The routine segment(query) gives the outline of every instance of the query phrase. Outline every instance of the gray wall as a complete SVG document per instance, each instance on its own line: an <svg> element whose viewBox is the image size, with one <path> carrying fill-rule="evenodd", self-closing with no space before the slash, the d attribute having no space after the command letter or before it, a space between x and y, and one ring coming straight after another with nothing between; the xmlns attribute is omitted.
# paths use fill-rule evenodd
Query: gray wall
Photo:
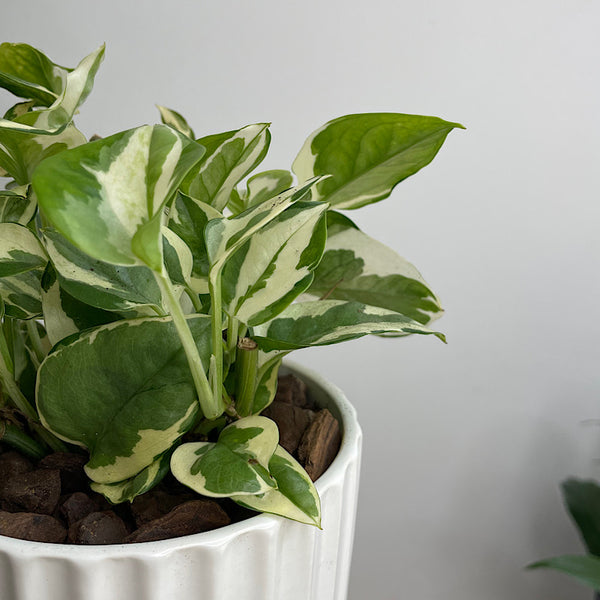
<svg viewBox="0 0 600 600"><path fill-rule="evenodd" d="M495 3L478 0L400 2L396 0L275 2L98 1L3 1L0 32L2 40L30 42L68 66L106 40L108 51L94 90L78 121L85 134L105 134L156 120L155 101L184 113L200 135L260 121L272 120L273 148L265 167L288 167L307 134L328 119L345 113L382 110L434 115L464 123L469 130L453 132L434 164L400 186L390 199L352 215L369 234L374 235L414 262L441 297L447 312L438 325L449 337L448 347L431 338L396 340L369 339L299 354L297 360L315 367L345 389L359 410L365 433L364 469L350 599L473 600L588 599L588 592L558 575L523 572L523 565L539 557L580 550L561 505L558 484L568 474L592 475L600 452L600 429L583 422L600 416L597 342L600 330L598 161L600 157L600 88L598 83L600 4L592 0L507 0Z"/></svg>

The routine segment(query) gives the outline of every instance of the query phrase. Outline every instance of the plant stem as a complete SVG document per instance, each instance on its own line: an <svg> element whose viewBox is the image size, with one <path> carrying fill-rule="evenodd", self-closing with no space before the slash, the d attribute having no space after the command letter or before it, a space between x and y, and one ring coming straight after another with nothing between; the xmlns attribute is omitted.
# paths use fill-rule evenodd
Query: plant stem
<svg viewBox="0 0 600 600"><path fill-rule="evenodd" d="M36 422L29 424L34 433L55 452L67 452L68 448L64 442L58 438L51 432L43 427L40 423Z"/></svg>
<svg viewBox="0 0 600 600"><path fill-rule="evenodd" d="M227 340L227 346L229 357L229 365L234 364L236 360L236 355L238 340L239 320L231 315L228 319Z"/></svg>
<svg viewBox="0 0 600 600"><path fill-rule="evenodd" d="M238 357L236 363L236 411L242 417L249 416L252 412L256 383L258 352L257 344L249 338L241 338L237 345L238 351Z"/></svg>
<svg viewBox="0 0 600 600"><path fill-rule="evenodd" d="M33 348L35 354L40 364L45 358L47 353L43 346L43 343L40 337L37 324L34 320L30 319L30 320L25 321L30 341Z"/></svg>
<svg viewBox="0 0 600 600"><path fill-rule="evenodd" d="M192 303L197 314L198 313L202 313L203 308L200 300L197 293L194 292L189 286L185 286L185 291Z"/></svg>
<svg viewBox="0 0 600 600"><path fill-rule="evenodd" d="M205 417L209 419L214 419L222 414L220 395L214 395L209 384L197 347L178 300L175 295L171 281L167 276L154 272L156 279L166 301L168 310L171 316L186 355L198 397L200 406Z"/></svg>
<svg viewBox="0 0 600 600"><path fill-rule="evenodd" d="M14 366L11 354L9 350L7 341L4 332L4 324L3 321L0 325L0 359L3 363L8 371L11 375L11 377L14 372Z"/></svg>
<svg viewBox="0 0 600 600"><path fill-rule="evenodd" d="M39 460L44 457L47 453L43 446L26 434L16 426L8 423L0 423L0 440L16 449L25 455L35 460Z"/></svg>
<svg viewBox="0 0 600 600"><path fill-rule="evenodd" d="M222 309L221 286L221 273L219 270L214 278L209 277L209 287L211 299L212 345L212 350L214 361L211 365L212 369L212 385L214 396L220 401L222 397L223 377L223 341L222 326L223 322Z"/></svg>

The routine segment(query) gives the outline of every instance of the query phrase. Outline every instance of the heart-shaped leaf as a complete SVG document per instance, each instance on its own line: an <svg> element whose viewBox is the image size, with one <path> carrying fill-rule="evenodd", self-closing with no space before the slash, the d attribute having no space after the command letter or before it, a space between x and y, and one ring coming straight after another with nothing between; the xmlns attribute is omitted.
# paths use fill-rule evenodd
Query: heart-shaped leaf
<svg viewBox="0 0 600 600"><path fill-rule="evenodd" d="M45 426L61 438L87 448L91 455L85 470L90 478L99 483L117 483L136 475L171 447L191 426L198 412L196 392L185 354L171 318L143 318L112 323L83 333L69 344L57 346L41 365L38 376L37 403L39 414ZM203 362L207 365L210 354L210 318L198 315L187 319Z"/></svg>
<svg viewBox="0 0 600 600"><path fill-rule="evenodd" d="M174 475L180 482L201 494L212 497L230 497L236 494L262 494L276 486L268 471L269 462L277 447L279 436L276 424L268 418L257 416L250 416L239 420L226 427L220 434L217 443L201 442L184 444L178 447L171 458L171 469Z"/></svg>
<svg viewBox="0 0 600 600"><path fill-rule="evenodd" d="M388 113L369 113L343 116L327 123L308 138L293 164L293 170L301 183L315 176L329 174L333 177L318 183L316 200L326 201L335 209L353 209L381 200L389 196L396 184L413 174L431 162L441 147L450 130L463 126L433 117Z"/></svg>

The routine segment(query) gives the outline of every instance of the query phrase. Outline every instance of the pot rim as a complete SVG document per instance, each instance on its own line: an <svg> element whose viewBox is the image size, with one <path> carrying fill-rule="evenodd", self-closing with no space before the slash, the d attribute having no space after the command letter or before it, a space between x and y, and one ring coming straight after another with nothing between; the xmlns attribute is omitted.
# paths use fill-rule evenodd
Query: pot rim
<svg viewBox="0 0 600 600"><path fill-rule="evenodd" d="M5 550L31 558L35 556L51 556L57 558L76 558L82 560L111 556L116 558L125 556L134 557L167 554L174 550L199 545L216 547L229 543L232 539L251 531L272 529L284 523L294 523L284 518L274 515L263 513L242 521L210 531L165 540L124 544L92 545L57 544L24 540L0 535L0 550ZM361 442L362 434L357 418L356 410L350 403L341 389L313 370L295 362L285 360L281 372L291 371L300 376L310 388L330 400L337 410L342 426L342 440L339 452L324 474L314 483L320 496L337 480L344 475L348 463L352 461ZM311 525L297 524L303 528Z"/></svg>

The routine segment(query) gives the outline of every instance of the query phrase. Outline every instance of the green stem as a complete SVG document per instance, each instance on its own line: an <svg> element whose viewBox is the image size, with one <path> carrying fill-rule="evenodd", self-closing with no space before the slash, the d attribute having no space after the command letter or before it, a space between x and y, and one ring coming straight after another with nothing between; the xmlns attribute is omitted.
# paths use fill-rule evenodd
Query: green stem
<svg viewBox="0 0 600 600"><path fill-rule="evenodd" d="M219 270L214 278L209 277L209 286L211 299L212 345L212 350L214 359L212 373L212 385L214 397L221 399L221 392L223 385L223 340L222 327L223 323L221 289L221 274Z"/></svg>
<svg viewBox="0 0 600 600"><path fill-rule="evenodd" d="M238 350L238 357L236 363L236 411L242 417L248 416L252 412L256 383L258 352L257 344L249 338L241 338L237 346Z"/></svg>
<svg viewBox="0 0 600 600"><path fill-rule="evenodd" d="M39 421L37 413L33 407L27 399L22 393L15 381L12 374L8 369L2 357L0 357L0 383L3 389L10 398L15 407L29 419L35 422Z"/></svg>
<svg viewBox="0 0 600 600"><path fill-rule="evenodd" d="M54 435L53 433L46 429L39 423L30 423L30 426L33 432L55 452L67 452L69 449L65 443Z"/></svg>
<svg viewBox="0 0 600 600"><path fill-rule="evenodd" d="M154 272L156 279L161 290L186 355L198 396L200 406L205 417L212 419L222 415L220 395L214 395L209 384L197 347L178 300L175 295L172 284L168 276Z"/></svg>
<svg viewBox="0 0 600 600"><path fill-rule="evenodd" d="M35 354L40 364L44 360L47 354L42 341L40 337L38 327L35 320L29 320L25 321L30 341L33 348Z"/></svg>
<svg viewBox="0 0 600 600"><path fill-rule="evenodd" d="M192 303L194 307L195 313L202 313L203 309L202 304L199 298L197 293L192 290L189 286L185 286L185 291Z"/></svg>
<svg viewBox="0 0 600 600"><path fill-rule="evenodd" d="M227 346L229 357L229 364L231 365L236 362L236 354L238 342L239 320L231 315L228 319L227 340Z"/></svg>
<svg viewBox="0 0 600 600"><path fill-rule="evenodd" d="M16 449L23 454L35 460L39 460L44 457L47 453L44 447L26 434L16 426L8 423L0 423L0 440Z"/></svg>
<svg viewBox="0 0 600 600"><path fill-rule="evenodd" d="M4 332L4 323L0 323L0 359L4 364L6 368L11 375L11 377L14 372L14 366L12 358Z"/></svg>

